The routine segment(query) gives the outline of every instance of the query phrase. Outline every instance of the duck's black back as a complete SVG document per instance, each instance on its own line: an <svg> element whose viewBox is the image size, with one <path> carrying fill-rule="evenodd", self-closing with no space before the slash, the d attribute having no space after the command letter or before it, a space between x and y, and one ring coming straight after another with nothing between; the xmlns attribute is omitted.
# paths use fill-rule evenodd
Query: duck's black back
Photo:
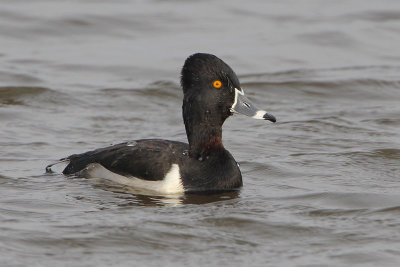
<svg viewBox="0 0 400 267"><path fill-rule="evenodd" d="M63 171L64 174L75 174L83 170L91 163L98 163L112 172L127 177L134 177L149 181L159 181L163 180L173 164L177 164L184 189L187 192L231 190L242 186L242 179L241 174L236 162L227 150L222 149L203 159L197 159L189 156L187 144L180 142L156 139L147 139L123 143L95 150L80 154L75 154L68 157L69 163Z"/></svg>
<svg viewBox="0 0 400 267"><path fill-rule="evenodd" d="M107 169L115 173L125 176L132 176L146 180L153 181L162 180L170 168L173 163L181 161L179 158L184 156L185 152L188 148L187 144L180 142L156 139L146 139L129 142L127 142L95 150L80 154L75 154L68 157L69 163L63 171L64 174L74 174L82 170L92 163L98 163Z"/></svg>

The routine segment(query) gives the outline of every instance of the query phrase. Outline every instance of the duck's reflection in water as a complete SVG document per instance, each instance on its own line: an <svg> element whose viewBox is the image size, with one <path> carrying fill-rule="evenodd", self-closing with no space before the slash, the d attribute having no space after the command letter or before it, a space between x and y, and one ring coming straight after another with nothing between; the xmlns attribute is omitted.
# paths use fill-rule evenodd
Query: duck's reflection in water
<svg viewBox="0 0 400 267"><path fill-rule="evenodd" d="M174 194L164 195L156 194L153 192L129 187L111 183L108 181L101 179L90 179L95 187L122 194L118 195L126 201L117 205L122 206L177 206L189 204L203 204L234 199L240 197L240 190L214 192L188 193Z"/></svg>
<svg viewBox="0 0 400 267"><path fill-rule="evenodd" d="M134 196L137 202L136 204L148 206L154 205L171 206L177 206L191 204L205 204L215 202L228 200L238 198L240 194L239 189L234 191L218 192L211 192L190 194L174 195L155 196L140 194L135 194Z"/></svg>

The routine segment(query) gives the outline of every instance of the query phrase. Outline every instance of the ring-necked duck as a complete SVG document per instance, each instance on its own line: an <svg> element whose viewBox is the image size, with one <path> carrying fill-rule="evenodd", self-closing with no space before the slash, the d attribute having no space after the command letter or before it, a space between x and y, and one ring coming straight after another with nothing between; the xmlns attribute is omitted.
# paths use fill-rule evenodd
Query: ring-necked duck
<svg viewBox="0 0 400 267"><path fill-rule="evenodd" d="M136 188L149 190L164 194L170 194L184 192L220 191L237 189L242 186L242 176L237 163L230 153L225 149L222 143L222 126L225 120L235 112L259 119L275 122L275 117L263 110L258 109L244 94L237 77L233 70L224 62L212 54L198 53L187 57L181 72L181 83L184 95L182 108L184 122L189 144L175 141L156 139L146 139L123 143L80 154L75 154L61 160L69 162L62 172L67 175L74 174L88 178L93 177L107 179ZM51 170L51 164L46 169Z"/></svg>

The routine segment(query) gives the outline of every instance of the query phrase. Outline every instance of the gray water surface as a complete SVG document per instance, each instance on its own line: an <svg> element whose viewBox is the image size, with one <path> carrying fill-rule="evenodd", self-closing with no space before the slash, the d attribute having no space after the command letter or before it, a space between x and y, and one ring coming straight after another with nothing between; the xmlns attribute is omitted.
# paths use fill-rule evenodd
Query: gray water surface
<svg viewBox="0 0 400 267"><path fill-rule="evenodd" d="M1 0L0 10L0 266L161 266L201 265L258 266L396 266L400 258L400 2L363 0L329 1L316 0L298 1L125 1L51 1L41 0L21 1ZM187 141L181 116L182 93L179 84L179 71L186 57L195 52L214 53L228 63L238 75L249 98L279 119L276 124L250 119L236 114L224 124L224 145L240 164L244 181L242 191L216 195L175 197L146 196L126 188L94 180L71 178L58 174L45 174L44 166L62 157L124 141L151 137Z"/></svg>

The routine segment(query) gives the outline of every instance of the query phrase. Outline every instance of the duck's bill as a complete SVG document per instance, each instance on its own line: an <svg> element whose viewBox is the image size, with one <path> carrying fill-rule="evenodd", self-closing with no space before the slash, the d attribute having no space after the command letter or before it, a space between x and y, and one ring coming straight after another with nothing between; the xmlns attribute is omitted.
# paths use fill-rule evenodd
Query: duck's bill
<svg viewBox="0 0 400 267"><path fill-rule="evenodd" d="M231 111L234 112L240 113L247 116L251 117L255 119L259 119L268 120L272 122L276 122L276 118L271 114L270 114L265 111L260 109L253 104L244 94L243 90L235 88L235 97L234 102L231 108Z"/></svg>

